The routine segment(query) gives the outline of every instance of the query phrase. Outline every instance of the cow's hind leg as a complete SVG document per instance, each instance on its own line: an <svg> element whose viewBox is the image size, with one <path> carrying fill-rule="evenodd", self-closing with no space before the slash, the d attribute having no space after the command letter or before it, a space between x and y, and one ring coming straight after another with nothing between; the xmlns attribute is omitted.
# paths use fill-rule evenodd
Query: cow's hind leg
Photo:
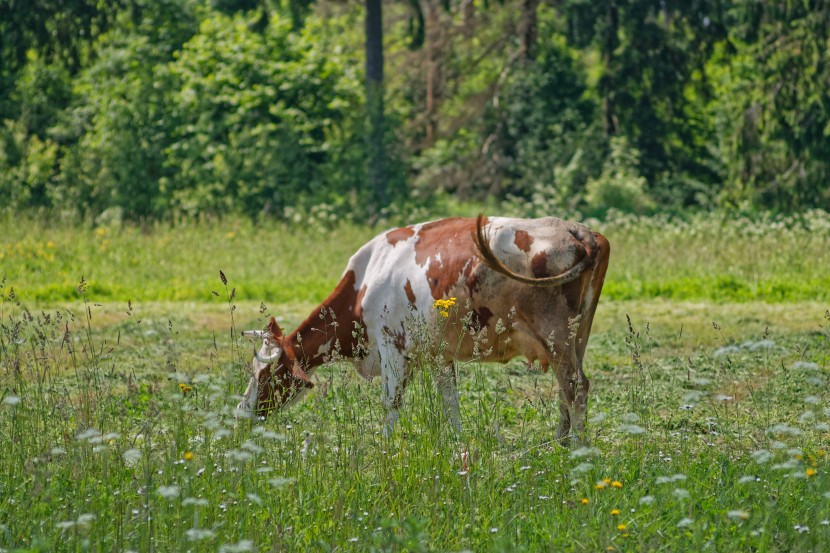
<svg viewBox="0 0 830 553"><path fill-rule="evenodd" d="M571 429L571 407L574 403L575 397L572 374L568 367L559 367L556 373L559 389L559 408L560 414L559 419L559 423L556 435L556 440L565 445Z"/></svg>
<svg viewBox="0 0 830 553"><path fill-rule="evenodd" d="M457 391L456 374L455 364L451 362L446 366L441 368L437 379L437 386L441 395L443 410L444 414L457 432L461 431L459 400Z"/></svg>
<svg viewBox="0 0 830 553"><path fill-rule="evenodd" d="M587 400L590 383L582 369L581 352L573 343L568 346L569 353L561 359L561 364L557 368L556 375L559 386L560 412L559 426L557 432L557 440L567 446L568 436L572 445L577 446L583 445L586 441L586 432Z"/></svg>

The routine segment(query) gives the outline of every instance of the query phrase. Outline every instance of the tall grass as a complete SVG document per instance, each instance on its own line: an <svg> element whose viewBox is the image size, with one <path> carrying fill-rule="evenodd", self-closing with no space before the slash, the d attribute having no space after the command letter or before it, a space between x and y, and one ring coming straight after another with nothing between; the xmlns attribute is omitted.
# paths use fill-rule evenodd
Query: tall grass
<svg viewBox="0 0 830 553"><path fill-rule="evenodd" d="M591 447L570 451L553 443L558 410L554 375L531 371L519 361L499 368L472 361L459 366L463 432L456 436L443 418L428 353L416 357L416 376L406 395L401 422L390 439L382 438L379 384L362 381L348 365L333 363L316 373L317 389L302 403L263 422L236 421L231 414L245 382L250 345L222 332L205 338L199 312L168 319L160 307L98 305L84 284L79 285L81 302L70 310L31 311L4 292L0 316L0 468L0 548L11 550L253 551L322 549L354 551L503 550L701 550L818 551L830 548L830 475L826 448L830 436L828 314L817 318L810 333L773 327L763 332L722 310L708 332L710 345L674 356L663 349L677 329L642 323L637 315L621 325L600 321L591 346ZM265 314L255 304L230 302L224 325L261 326Z"/></svg>

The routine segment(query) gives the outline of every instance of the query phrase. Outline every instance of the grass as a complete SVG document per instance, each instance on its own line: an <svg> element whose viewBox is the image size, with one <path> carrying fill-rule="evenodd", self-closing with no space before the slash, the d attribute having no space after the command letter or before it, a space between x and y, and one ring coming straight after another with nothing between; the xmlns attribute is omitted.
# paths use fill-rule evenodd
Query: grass
<svg viewBox="0 0 830 553"><path fill-rule="evenodd" d="M830 344L828 302L821 294L810 299L733 297L713 302L707 297L602 299L586 361L593 388L589 399L591 448L570 451L552 443L558 413L555 379L515 361L503 367L471 362L459 366L463 434L455 436L444 421L427 362L407 392L400 426L390 439L381 438L380 384L363 382L347 364L331 364L316 373L317 389L297 406L258 424L236 421L231 413L246 382L250 344L236 339L239 328L259 328L271 311L289 328L303 319L346 261L349 241L360 242L371 232L358 228L340 229L339 241L323 240L323 231L273 227L263 231L241 223L225 227L108 231L115 252L101 252L101 232L76 230L31 238L54 247L54 263L9 261L0 313L0 550L267 551L295 550L382 551L693 550L820 551L830 549ZM752 287L775 278L795 278L791 264L820 280L826 253L814 249L828 238L795 229L807 244L799 260L774 228L756 239L762 259L729 265L714 243L678 230L660 269L650 269L644 253L661 251L672 240L648 228L680 224L617 221L604 229L614 245L610 283L642 290L643 283L728 274ZM267 295L242 297L240 291L257 284L297 292L287 301ZM36 299L65 270L65 295ZM3 247L6 253L27 239L15 227ZM693 224L699 232L713 232L719 225L709 220ZM129 255L138 259L134 272L118 273ZM164 295L189 286L199 294ZM219 268L231 278L227 288L218 281ZM290 239L269 247L277 232ZM727 225L725 236L747 232ZM321 244L311 256L309 242Z"/></svg>
<svg viewBox="0 0 830 553"><path fill-rule="evenodd" d="M246 220L184 223L174 229L160 225L148 227L76 227L7 218L0 223L0 267L20 300L39 302L67 302L78 298L75 289L82 274L97 301L209 300L220 268L235 281L237 299L282 303L298 301L318 302L327 296L339 278L350 256L377 231L345 224L330 229L316 224L288 226L270 221L256 225ZM750 219L708 215L693 216L687 220L614 216L606 222L592 222L592 226L606 234L612 245L612 260L604 290L605 299L669 298L673 299L740 302L760 300L770 302L830 300L830 216L823 212L809 212L799 217Z"/></svg>

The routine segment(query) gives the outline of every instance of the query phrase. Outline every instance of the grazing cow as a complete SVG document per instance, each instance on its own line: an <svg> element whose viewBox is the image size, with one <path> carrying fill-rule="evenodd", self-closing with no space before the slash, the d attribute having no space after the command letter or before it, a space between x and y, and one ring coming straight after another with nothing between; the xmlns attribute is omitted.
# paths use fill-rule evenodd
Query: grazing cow
<svg viewBox="0 0 830 553"><path fill-rule="evenodd" d="M480 215L477 219L453 218L394 229L375 237L353 255L336 289L295 331L286 336L272 317L267 330L244 333L262 339L262 346L253 359L253 376L239 406L240 413L265 417L271 409L289 404L313 386L308 376L336 350L340 356L354 360L358 372L367 379L381 376L383 401L387 414L384 432L393 429L409 376L408 355L419 346L411 322L418 319L445 331L431 346L444 362L436 380L448 418L456 429L461 428L453 360L507 361L517 356L525 356L529 363L539 362L543 370L553 367L560 389L560 417L557 436L560 440L571 434L576 443L583 437L589 382L582 370L582 361L609 260L610 247L606 238L584 226L551 217L538 219L489 218ZM447 347L434 348L442 340Z"/></svg>

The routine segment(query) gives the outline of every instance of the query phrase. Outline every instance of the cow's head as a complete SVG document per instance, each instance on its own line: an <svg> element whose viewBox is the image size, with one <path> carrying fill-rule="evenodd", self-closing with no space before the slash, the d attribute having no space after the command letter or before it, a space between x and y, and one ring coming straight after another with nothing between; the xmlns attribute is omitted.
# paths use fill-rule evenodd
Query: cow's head
<svg viewBox="0 0 830 553"><path fill-rule="evenodd" d="M280 408L297 399L304 392L313 386L294 357L285 347L285 338L275 319L271 317L267 330L243 331L243 335L250 338L262 338L262 344L259 350L254 350L252 377L237 409L237 416L246 417L266 417L274 408Z"/></svg>

